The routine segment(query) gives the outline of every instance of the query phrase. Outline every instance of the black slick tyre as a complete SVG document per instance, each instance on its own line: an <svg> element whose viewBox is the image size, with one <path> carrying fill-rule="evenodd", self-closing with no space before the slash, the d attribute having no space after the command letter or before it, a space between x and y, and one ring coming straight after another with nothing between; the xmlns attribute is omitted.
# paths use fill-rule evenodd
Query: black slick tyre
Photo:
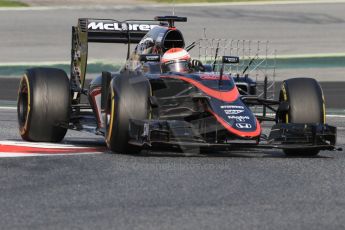
<svg viewBox="0 0 345 230"><path fill-rule="evenodd" d="M149 81L145 78L139 75L135 75L133 76L128 73L116 77L111 81L109 90L108 91L108 96L106 110L107 121L106 122L106 143L108 148L113 152L131 154L135 154L141 151L140 147L133 146L128 144L129 138L129 127L130 119L143 120L148 119L150 114L149 97L151 94L151 87Z"/></svg>
<svg viewBox="0 0 345 230"><path fill-rule="evenodd" d="M280 101L284 101L288 102L289 106L289 111L283 115L279 118L280 122L287 123L298 123L302 124L309 123L325 124L325 106L323 93L321 87L315 79L309 78L293 78L284 81L280 93ZM298 156L314 156L318 154L319 150L311 149L312 150L296 149L291 150L284 150L285 155Z"/></svg>
<svg viewBox="0 0 345 230"><path fill-rule="evenodd" d="M64 137L66 133L69 120L70 98L70 90L68 77L63 70L52 68L33 68L27 70L20 82L17 101L17 111L20 135L25 140L39 142L60 142Z"/></svg>

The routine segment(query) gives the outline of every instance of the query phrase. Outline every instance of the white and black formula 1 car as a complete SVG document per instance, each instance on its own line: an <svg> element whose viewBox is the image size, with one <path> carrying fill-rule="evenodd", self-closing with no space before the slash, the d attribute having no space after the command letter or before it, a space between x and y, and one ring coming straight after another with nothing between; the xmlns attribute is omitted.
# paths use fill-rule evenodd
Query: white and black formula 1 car
<svg viewBox="0 0 345 230"><path fill-rule="evenodd" d="M240 74L234 75L226 71L226 66L237 65L242 60L236 55L216 55L209 63L186 58L164 62L163 57L170 49L189 51L195 46L195 42L186 47L182 33L174 26L175 22L186 22L188 18L173 16L159 16L152 20L131 20L120 22L115 20L82 18L78 20L78 25L72 28L72 46L70 79L63 70L52 68L36 68L28 69L20 81L18 97L18 118L20 134L24 140L39 142L60 142L64 137L68 129L85 131L104 136L108 148L113 152L126 153L134 153L143 149L158 150L170 149L179 150L197 148L204 151L208 149L231 150L247 148L274 148L281 149L288 155L314 156L321 150L334 150L336 141L336 128L325 123L325 104L322 90L318 82L310 78L292 78L283 82L278 99L268 99L265 92L261 97L256 92L256 82L244 71ZM88 42L111 43L123 43L128 44L127 62L119 72L113 73L105 71L91 82L89 86L84 87L87 67ZM269 133L263 134L262 124L265 120L273 124ZM167 64L174 62L187 69L169 69ZM136 44L133 53L128 52L132 43ZM261 107L261 112L253 112L252 107Z"/></svg>

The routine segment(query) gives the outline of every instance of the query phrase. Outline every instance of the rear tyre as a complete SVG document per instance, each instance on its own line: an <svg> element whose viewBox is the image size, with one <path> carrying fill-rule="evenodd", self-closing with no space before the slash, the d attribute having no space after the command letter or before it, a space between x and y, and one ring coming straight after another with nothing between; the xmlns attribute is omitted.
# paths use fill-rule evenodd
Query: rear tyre
<svg viewBox="0 0 345 230"><path fill-rule="evenodd" d="M322 90L320 86L316 80L311 78L292 78L284 81L280 93L280 101L284 101L288 102L289 106L289 111L281 116L278 121L285 123L312 123L325 124L325 107L324 98ZM292 150L284 150L284 154L291 156L314 156L318 154L320 150L313 150L296 149Z"/></svg>
<svg viewBox="0 0 345 230"><path fill-rule="evenodd" d="M129 125L130 119L144 120L149 118L150 108L148 99L151 94L151 89L149 81L145 78L141 76L132 76L128 74L124 74L114 78L111 82L108 97L106 111L107 120L106 129L106 144L109 149L114 152L135 154L141 151L140 147L133 146L128 144L129 138Z"/></svg>
<svg viewBox="0 0 345 230"><path fill-rule="evenodd" d="M20 135L24 140L40 142L60 142L64 137L66 133L69 120L70 96L69 80L65 72L62 70L51 68L33 68L26 71L20 82L17 101L17 111Z"/></svg>

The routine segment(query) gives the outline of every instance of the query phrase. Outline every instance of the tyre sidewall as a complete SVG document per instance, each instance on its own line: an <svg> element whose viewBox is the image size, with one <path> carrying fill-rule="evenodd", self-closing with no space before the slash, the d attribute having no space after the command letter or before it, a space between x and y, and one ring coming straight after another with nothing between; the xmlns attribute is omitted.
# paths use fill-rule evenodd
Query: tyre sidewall
<svg viewBox="0 0 345 230"><path fill-rule="evenodd" d="M28 90L29 92L28 99L29 108L27 112L26 120L24 124L19 124L20 133L23 139L31 141L58 142L62 140L67 131L66 123L68 126L70 109L70 91L68 78L65 72L61 70L52 68L35 68L27 70L21 81L20 88L24 82L29 85ZM20 100L20 93L19 91L18 100L18 105Z"/></svg>
<svg viewBox="0 0 345 230"><path fill-rule="evenodd" d="M293 78L283 82L280 99L289 102L289 112L282 117L284 123L325 123L325 107L324 98L322 90L320 86L316 80L311 78Z"/></svg>
<svg viewBox="0 0 345 230"><path fill-rule="evenodd" d="M282 88L280 94L280 101L287 101L289 104L289 109L288 113L281 115L280 120L284 123L298 123L303 124L307 123L312 124L325 124L325 104L322 89L318 82L314 79L310 78L293 78L287 80L283 82ZM285 149L284 153L289 156L308 156L306 157L314 156L318 154L319 150L315 149L308 150L302 149Z"/></svg>
<svg viewBox="0 0 345 230"><path fill-rule="evenodd" d="M129 125L130 119L144 120L149 118L149 106L148 99L151 93L151 88L148 80L140 75L131 76L126 74L115 77L111 82L110 86L109 95L112 99L107 101L110 103L111 116L106 135L106 141L108 148L114 152L123 153L128 153L132 151L136 151L136 149L128 144L129 138Z"/></svg>

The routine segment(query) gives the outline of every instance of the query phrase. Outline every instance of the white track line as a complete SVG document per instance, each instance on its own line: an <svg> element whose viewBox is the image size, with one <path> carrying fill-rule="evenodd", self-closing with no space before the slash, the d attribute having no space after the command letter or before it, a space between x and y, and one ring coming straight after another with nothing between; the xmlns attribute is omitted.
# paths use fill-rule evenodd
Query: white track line
<svg viewBox="0 0 345 230"><path fill-rule="evenodd" d="M42 66L61 65L70 65L70 62L66 61L46 61L38 62L32 61L34 62L4 62L0 63L0 67L6 66L4 67L13 66ZM123 62L123 60L121 59L110 60L104 59L90 59L92 60L88 61L88 64L115 64ZM345 56L345 53L342 55Z"/></svg>
<svg viewBox="0 0 345 230"><path fill-rule="evenodd" d="M345 115L337 114L326 114L326 117L333 118L345 118Z"/></svg>
<svg viewBox="0 0 345 230"><path fill-rule="evenodd" d="M16 107L10 107L4 106L0 106L0 110L15 110L18 108Z"/></svg>

